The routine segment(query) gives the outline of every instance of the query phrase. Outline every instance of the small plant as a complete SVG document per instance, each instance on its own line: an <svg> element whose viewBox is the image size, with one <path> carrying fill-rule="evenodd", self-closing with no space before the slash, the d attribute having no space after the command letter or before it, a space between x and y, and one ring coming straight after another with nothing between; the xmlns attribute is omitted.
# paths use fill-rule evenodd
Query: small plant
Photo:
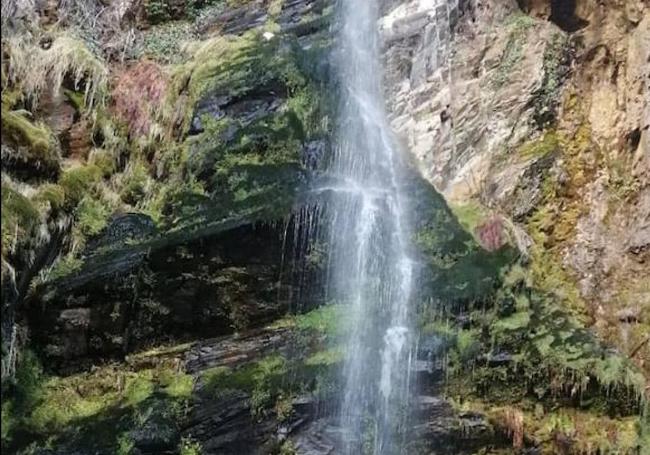
<svg viewBox="0 0 650 455"><path fill-rule="evenodd" d="M282 444L280 448L279 455L297 455L298 453L295 446L292 441L288 440L287 440L282 443Z"/></svg>
<svg viewBox="0 0 650 455"><path fill-rule="evenodd" d="M292 401L292 397L289 395L280 394L280 395L276 401L275 407L275 411L277 418L279 422L284 422L290 419L294 415L294 410Z"/></svg>
<svg viewBox="0 0 650 455"><path fill-rule="evenodd" d="M170 6L167 0L147 0L145 3L145 10L148 22L151 24L157 24L171 19L170 10Z"/></svg>
<svg viewBox="0 0 650 455"><path fill-rule="evenodd" d="M50 270L47 274L47 280L55 280L69 275L77 271L81 268L83 264L83 260L77 257L72 254L68 254L57 261Z"/></svg>
<svg viewBox="0 0 650 455"><path fill-rule="evenodd" d="M98 198L84 197L76 209L76 214L77 224L75 227L80 230L84 236L93 236L99 234L106 225L110 214L110 209L105 202Z"/></svg>
<svg viewBox="0 0 650 455"><path fill-rule="evenodd" d="M131 455L133 452L134 447L135 449L135 444L133 440L130 436L128 432L125 432L118 437L117 446L117 455Z"/></svg>
<svg viewBox="0 0 650 455"><path fill-rule="evenodd" d="M180 443L179 450L179 455L201 455L202 451L202 448L199 442L194 441L190 438L182 438Z"/></svg>

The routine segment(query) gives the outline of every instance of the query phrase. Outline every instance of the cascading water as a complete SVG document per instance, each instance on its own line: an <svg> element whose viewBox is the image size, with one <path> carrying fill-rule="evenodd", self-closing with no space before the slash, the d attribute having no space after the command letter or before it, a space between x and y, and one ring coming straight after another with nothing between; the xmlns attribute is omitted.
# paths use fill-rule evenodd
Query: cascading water
<svg viewBox="0 0 650 455"><path fill-rule="evenodd" d="M330 243L331 247L330 286L334 299L349 303L348 314L352 329L347 341L340 414L341 426L344 430L343 445L345 453L361 453L360 445L376 454L396 453L401 443L398 436L404 426L409 394L409 366L413 342L410 308L414 271L408 248L410 236L406 199L401 192L403 164L389 125L384 104L379 61L378 0L339 0L339 50L335 64L342 99L339 109L338 138L335 151L326 172L337 182L332 189Z"/></svg>

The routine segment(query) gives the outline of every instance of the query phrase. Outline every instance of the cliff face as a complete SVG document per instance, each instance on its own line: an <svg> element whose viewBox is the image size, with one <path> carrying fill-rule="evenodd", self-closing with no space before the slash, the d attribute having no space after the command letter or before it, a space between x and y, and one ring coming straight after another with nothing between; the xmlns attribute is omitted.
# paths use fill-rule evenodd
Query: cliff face
<svg viewBox="0 0 650 455"><path fill-rule="evenodd" d="M385 42L386 88L394 126L406 147L413 152L424 175L457 210L485 219L494 214L506 220L520 249L530 260L536 286L556 294L589 325L649 371L650 349L648 343L650 300L648 250L650 243L650 90L650 13L646 2L599 2L505 1L417 2L387 2L382 26Z"/></svg>
<svg viewBox="0 0 650 455"><path fill-rule="evenodd" d="M332 150L337 98L329 70L335 24L332 2L318 0L112 1L3 2L2 123L2 451L37 453L325 454L337 451L336 405L343 336L346 330L345 305L326 305L325 285L328 191L310 192L323 179L318 166ZM413 207L420 274L418 318L421 339L413 374L419 378L407 453L475 453L482 450L543 453L636 453L650 434L640 414L648 370L648 238L650 202L648 192L648 8L643 2L595 6L584 2L452 2L384 0L382 4L387 97L395 130L414 159L407 190ZM627 359L645 369L645 378Z"/></svg>

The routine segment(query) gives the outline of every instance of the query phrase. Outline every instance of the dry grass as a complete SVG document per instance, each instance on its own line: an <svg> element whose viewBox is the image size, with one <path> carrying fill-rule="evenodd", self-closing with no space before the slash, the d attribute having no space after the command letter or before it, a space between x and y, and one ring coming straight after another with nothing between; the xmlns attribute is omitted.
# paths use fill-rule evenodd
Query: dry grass
<svg viewBox="0 0 650 455"><path fill-rule="evenodd" d="M19 34L6 39L5 48L9 55L8 78L11 83L20 87L29 100L36 105L40 97L47 92L55 93L63 86L64 82L70 81L73 85L72 89L83 92L86 106L90 106L103 101L107 91L108 69L102 59L93 54L83 41L68 34L61 34L54 37L50 44L38 44L34 38L25 34Z"/></svg>
<svg viewBox="0 0 650 455"><path fill-rule="evenodd" d="M154 113L161 108L168 85L168 78L159 65L151 61L141 61L120 73L116 78L114 87L112 91L113 110L118 117L128 125L129 130L132 135L146 135L152 132Z"/></svg>

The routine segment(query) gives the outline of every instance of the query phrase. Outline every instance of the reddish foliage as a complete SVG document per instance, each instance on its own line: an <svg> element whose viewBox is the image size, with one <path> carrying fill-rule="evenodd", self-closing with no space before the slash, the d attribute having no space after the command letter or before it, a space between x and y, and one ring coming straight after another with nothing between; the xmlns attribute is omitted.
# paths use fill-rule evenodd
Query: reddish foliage
<svg viewBox="0 0 650 455"><path fill-rule="evenodd" d="M126 123L132 135L144 135L150 131L153 112L161 106L168 84L168 78L159 65L152 61L141 61L119 73L115 79L112 92L113 108L115 114Z"/></svg>
<svg viewBox="0 0 650 455"><path fill-rule="evenodd" d="M482 246L489 251L495 251L502 247L505 243L506 237L504 234L504 227L502 219L498 216L494 216L476 228L476 233Z"/></svg>

